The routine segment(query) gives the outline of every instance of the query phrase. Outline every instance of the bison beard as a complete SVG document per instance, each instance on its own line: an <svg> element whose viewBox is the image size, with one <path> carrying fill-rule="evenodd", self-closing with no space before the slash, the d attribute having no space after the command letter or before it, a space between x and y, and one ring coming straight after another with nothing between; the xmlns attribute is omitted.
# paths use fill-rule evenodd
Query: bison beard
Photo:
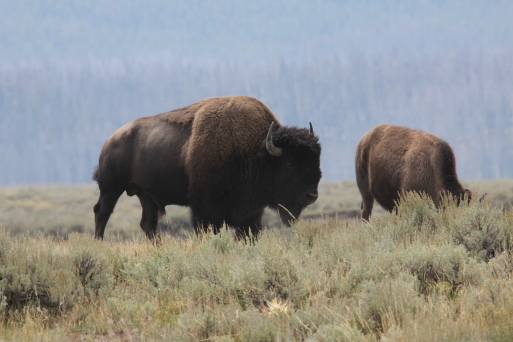
<svg viewBox="0 0 513 342"><path fill-rule="evenodd" d="M317 199L317 187L321 177L320 164L321 147L310 124L310 130L301 128L281 126L269 108L256 98L243 96L207 98L187 107L156 115L137 119L118 129L105 143L100 154L99 163L93 177L99 184L100 196L95 208L95 236L103 239L105 227L120 195L125 191L129 196L138 195L143 211L140 226L150 239L157 237L157 221L165 212L165 206L174 204L190 207L194 227L197 233L210 227L217 233L224 223L235 228L239 237L257 236L261 228L261 220L264 208L269 207L278 211L284 223L298 218L302 210Z"/></svg>
<svg viewBox="0 0 513 342"><path fill-rule="evenodd" d="M459 182L456 174L455 159L454 154L448 143L433 134L400 126L388 125L379 125L372 129L363 136L358 143L355 160L357 184L362 196L362 218L368 220L372 211L374 199L386 210L392 211L399 198L400 194L410 191L422 192L431 197L437 207L440 203L440 197L445 194L452 194L458 201L466 196L470 199L471 191L463 188Z"/></svg>

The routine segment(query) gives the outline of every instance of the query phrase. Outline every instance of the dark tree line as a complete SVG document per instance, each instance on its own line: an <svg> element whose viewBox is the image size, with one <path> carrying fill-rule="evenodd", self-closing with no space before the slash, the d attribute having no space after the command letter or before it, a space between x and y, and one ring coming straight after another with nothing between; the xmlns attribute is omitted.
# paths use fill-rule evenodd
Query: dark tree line
<svg viewBox="0 0 513 342"><path fill-rule="evenodd" d="M354 150L359 137L375 125L382 123L400 124L433 132L448 141L456 151L458 174L465 179L513 177L513 51L479 51L455 50L428 54L389 54L371 57L355 55L349 58L333 57L314 58L300 62L279 60L249 65L243 63L215 61L198 63L186 60L177 60L166 56L147 58L60 64L50 62L35 64L20 64L0 69L0 184L63 182L88 182L103 143L116 128L137 117L151 115L190 104L204 97L241 94L258 97L267 103L284 124L306 127L311 120L323 146L322 165L325 180L354 179Z"/></svg>

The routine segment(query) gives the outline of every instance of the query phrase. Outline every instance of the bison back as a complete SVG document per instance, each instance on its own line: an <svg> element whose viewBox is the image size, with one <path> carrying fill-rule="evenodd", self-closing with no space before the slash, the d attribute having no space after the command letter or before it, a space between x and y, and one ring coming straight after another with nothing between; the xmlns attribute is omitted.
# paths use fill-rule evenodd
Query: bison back
<svg viewBox="0 0 513 342"><path fill-rule="evenodd" d="M378 202L387 210L391 210L402 192L409 191L425 192L436 201L438 191L442 185L441 183L438 147L441 139L429 133L400 126L388 125L379 125L372 129L361 138L358 144L356 160L357 178L362 185L363 190L371 193Z"/></svg>

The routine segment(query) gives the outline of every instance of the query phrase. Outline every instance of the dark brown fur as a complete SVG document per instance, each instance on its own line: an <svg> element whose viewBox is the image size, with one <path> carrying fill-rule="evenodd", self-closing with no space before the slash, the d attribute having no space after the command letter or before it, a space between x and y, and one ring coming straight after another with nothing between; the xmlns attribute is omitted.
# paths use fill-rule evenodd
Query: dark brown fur
<svg viewBox="0 0 513 342"><path fill-rule="evenodd" d="M256 98L244 96L206 98L188 107L156 115L137 119L120 128L105 142L100 155L98 168L93 177L98 183L100 190L100 198L94 208L96 224L95 237L103 238L105 226L119 196L125 191L129 196L138 195L143 209L141 227L151 239L156 235L157 220L165 213L165 206L170 204L190 206L194 226L197 231L211 224L216 232L224 223L236 227L239 235L244 236L252 232L255 236L260 229L263 210L266 206L279 210L285 223L298 216L304 207L317 198L317 187L321 174L319 165L320 147L317 137L305 129L280 126L277 119L268 107ZM268 153L265 143L266 136L273 121L277 126L273 133L273 143L283 150L283 156L276 157ZM280 205L285 206L292 215L281 209Z"/></svg>
<svg viewBox="0 0 513 342"><path fill-rule="evenodd" d="M392 211L401 193L409 191L423 192L432 198L436 206L439 207L441 194L445 192L452 193L458 200L466 194L470 197L470 191L462 187L458 180L456 173L454 153L448 143L434 135L420 130L411 129L406 127L382 124L375 127L365 134L358 143L356 154L356 173L357 183L363 199L362 204L362 218L368 220L372 211L374 199L386 210Z"/></svg>

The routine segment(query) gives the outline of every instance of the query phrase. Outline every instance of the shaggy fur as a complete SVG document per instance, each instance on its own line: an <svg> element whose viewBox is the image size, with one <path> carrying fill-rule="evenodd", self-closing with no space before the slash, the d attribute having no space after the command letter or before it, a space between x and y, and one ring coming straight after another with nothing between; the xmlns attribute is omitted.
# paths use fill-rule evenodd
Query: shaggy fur
<svg viewBox="0 0 513 342"><path fill-rule="evenodd" d="M95 236L102 239L106 224L119 196L125 191L129 196L138 195L143 209L141 227L150 238L155 237L158 218L165 213L165 206L173 204L191 207L192 221L197 232L211 224L215 232L225 223L237 228L238 236L257 235L261 227L261 218L265 207L271 207L279 211L285 224L298 217L303 208L317 199L317 186L321 177L320 160L321 148L317 137L306 129L281 126L269 108L256 98L244 96L230 96L205 99L187 107L156 115L137 119L120 128L105 142L100 155L98 167L93 176L100 188L100 198L94 208L96 224ZM273 135L273 144L284 151L281 157L272 156L267 152L265 141L272 122L276 125Z"/></svg>
<svg viewBox="0 0 513 342"><path fill-rule="evenodd" d="M466 193L470 198L470 191L462 187L458 180L456 173L454 153L448 143L434 135L420 130L411 129L406 127L383 124L375 127L365 134L358 143L355 157L357 183L363 199L362 204L362 218L368 220L371 215L374 199L388 211L392 211L401 193L408 191L424 192L432 198L436 206L439 206L441 193L448 192L460 200Z"/></svg>

